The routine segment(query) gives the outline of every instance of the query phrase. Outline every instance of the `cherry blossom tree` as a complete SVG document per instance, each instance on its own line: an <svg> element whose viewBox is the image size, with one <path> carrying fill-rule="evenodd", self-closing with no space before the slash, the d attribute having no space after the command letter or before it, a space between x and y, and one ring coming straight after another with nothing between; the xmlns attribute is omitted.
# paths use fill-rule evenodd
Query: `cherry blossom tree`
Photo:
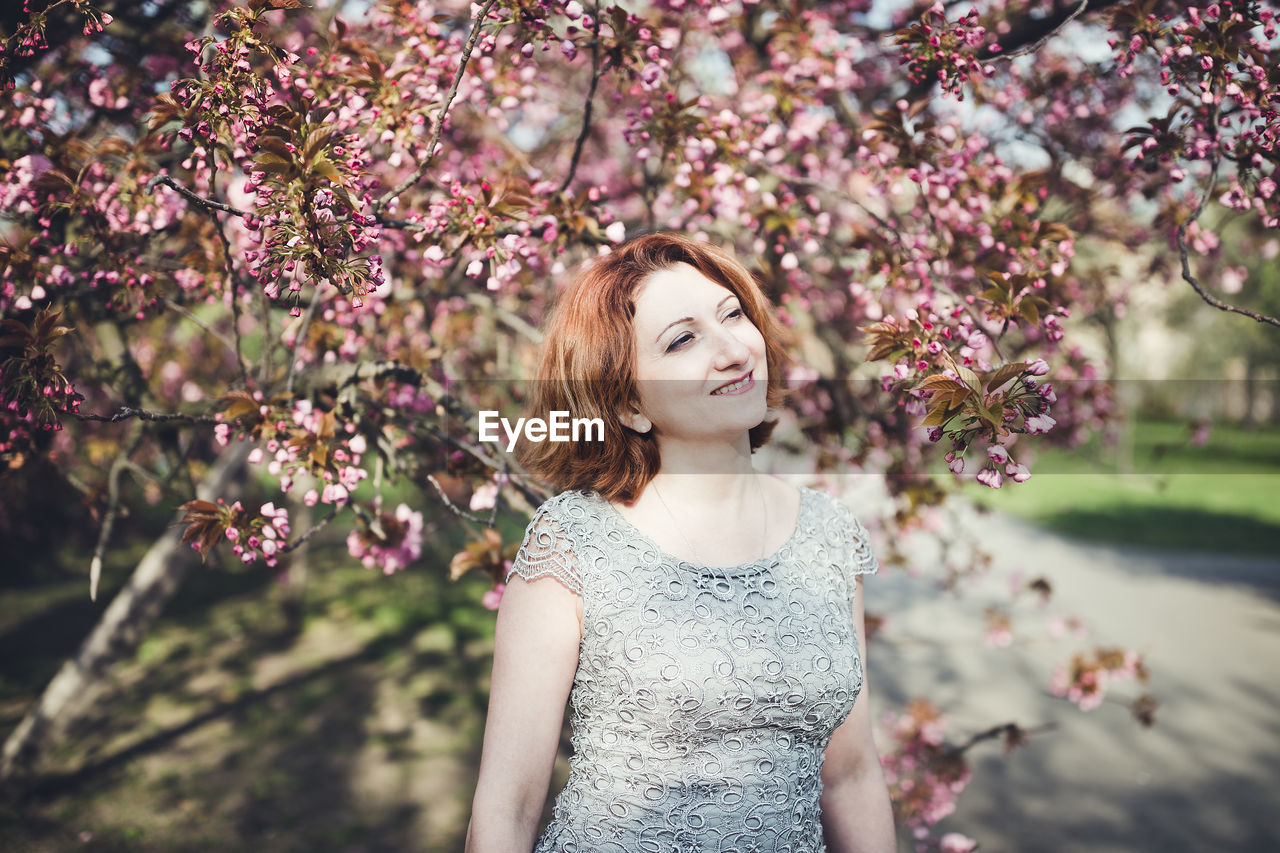
<svg viewBox="0 0 1280 853"><path fill-rule="evenodd" d="M159 539L90 639L4 746L4 776L32 761L73 695L130 646L179 582L187 547L273 568L323 526L343 527L350 554L372 569L395 573L421 555L423 508L384 505L382 484L396 477L422 485L427 499L485 532L451 566L500 576L515 547L491 528L501 508L530 511L546 494L497 447L476 441L475 412L518 405L537 326L566 271L643 229L676 228L731 246L766 286L806 365L793 373L794 450L811 454L820 470L881 472L898 508L886 529L918 528L954 478L1006 489L1032 477L1032 447L1076 444L1105 423L1111 404L1104 374L1070 335L1070 320L1123 306L1129 282L1105 260L1117 251L1150 251L1151 272L1247 325L1280 326L1277 318L1233 299L1243 267L1221 268L1213 222L1225 211L1273 234L1280 224L1275 87L1280 84L1275 11L1263 2L1219 2L1200 8L1156 0L993 0L976 4L666 0L631 4L514 0L464 4L391 0L354 8L265 0L199 4L30 0L4 13L0 42L0 269L1 462L9 485L55 475L84 491L101 531L89 568L91 596L121 508L133 500L180 506L181 525ZM1015 747L1032 731L1011 723L959 745L945 743L945 718L923 699L891 723L895 749L885 757L901 816L929 844L964 850L965 840L927 837L967 780L965 750L995 736ZM1146 677L1140 659L1125 649L1085 649L1052 678L1052 690L1087 710L1103 699L1108 680ZM264 503L236 491L250 474L277 484ZM989 638L1009 633L1004 612L990 614ZM1150 723L1154 700L1139 696L1133 713ZM316 522L292 529L298 506L311 507ZM1022 594L1048 594L1044 579L1030 579ZM0 525L21 511L5 497ZM946 583L972 569L944 565Z"/></svg>

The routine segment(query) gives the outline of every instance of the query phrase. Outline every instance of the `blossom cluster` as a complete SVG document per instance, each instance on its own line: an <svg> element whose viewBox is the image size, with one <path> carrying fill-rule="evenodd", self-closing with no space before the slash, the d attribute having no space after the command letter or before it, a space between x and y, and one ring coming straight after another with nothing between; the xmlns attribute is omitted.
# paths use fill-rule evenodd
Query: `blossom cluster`
<svg viewBox="0 0 1280 853"><path fill-rule="evenodd" d="M247 565L263 559L268 567L276 567L280 556L288 549L288 537L291 530L288 508L276 507L271 501L262 505L257 514L250 513L239 500L228 504L220 497L213 502L200 500L189 501L181 507L185 512L182 522L187 525L181 540L205 558L223 540L231 542L231 552Z"/></svg>
<svg viewBox="0 0 1280 853"><path fill-rule="evenodd" d="M1274 68L1265 58L1274 50L1279 32L1276 10L1257 4L1223 2L1187 7L1179 18L1140 13L1136 8L1121 10L1114 19L1112 44L1121 75L1131 75L1143 58L1158 63L1158 80L1174 103L1168 113L1132 130L1126 147L1134 150L1133 166L1183 182L1192 163L1229 161L1236 165L1217 201L1226 208L1256 213L1264 228L1280 228L1280 195L1276 191L1277 131ZM1183 201L1193 203L1194 194Z"/></svg>
<svg viewBox="0 0 1280 853"><path fill-rule="evenodd" d="M77 391L52 353L56 341L72 331L71 327L59 325L60 313L45 309L38 313L28 325L10 317L0 322L0 343L14 353L0 361L0 442L0 460L7 461L34 450L42 433L62 430L61 415L77 413L85 397Z"/></svg>
<svg viewBox="0 0 1280 853"><path fill-rule="evenodd" d="M1116 684L1134 680L1145 682L1149 676L1140 655L1132 650L1099 646L1091 654L1075 654L1069 664L1055 667L1049 688L1053 695L1067 699L1084 711L1094 710L1102 704L1110 687Z"/></svg>
<svg viewBox="0 0 1280 853"><path fill-rule="evenodd" d="M359 529L351 529L346 541L349 554L358 559L365 568L380 568L385 575L390 575L407 566L421 556L423 540L423 515L401 502L393 514L379 514L373 521Z"/></svg>
<svg viewBox="0 0 1280 853"><path fill-rule="evenodd" d="M233 422L240 424L241 431L234 434L238 440L258 439L262 444L249 452L249 464L265 464L269 474L278 478L282 493L290 493L299 477L318 481L316 485L306 489L301 501L308 506L320 504L343 506L350 500L351 494L369 474L360 464L368 448L367 440L350 421L340 430L333 412L316 409L308 399L296 400L284 420L281 413L266 402L261 392L232 394L230 406L222 414L229 419L214 425L214 438L224 447L233 438Z"/></svg>
<svg viewBox="0 0 1280 853"><path fill-rule="evenodd" d="M232 543L232 553L239 556L246 565L262 558L268 567L276 567L281 550L286 543L290 532L289 513L286 507L277 507L269 501L261 506L259 517L250 519L244 527L228 526L224 535ZM233 510L243 509L238 501L231 506Z"/></svg>
<svg viewBox="0 0 1280 853"><path fill-rule="evenodd" d="M971 771L962 753L953 749L946 743L947 717L928 700L916 699L900 714L886 714L885 723L894 747L881 755L881 762L894 804L896 822L910 828L921 843L929 837L929 828L955 811L957 798L971 779Z"/></svg>
<svg viewBox="0 0 1280 853"><path fill-rule="evenodd" d="M971 9L955 21L948 21L944 4L938 1L926 11L919 22L899 33L896 41L904 47L900 61L907 66L909 79L915 84L937 81L944 92L963 100L965 84L974 78L991 77L996 71L991 65L980 61L974 56L975 48L985 46L987 31L980 23L977 8ZM997 43L989 46L991 53L998 53L1000 48Z"/></svg>

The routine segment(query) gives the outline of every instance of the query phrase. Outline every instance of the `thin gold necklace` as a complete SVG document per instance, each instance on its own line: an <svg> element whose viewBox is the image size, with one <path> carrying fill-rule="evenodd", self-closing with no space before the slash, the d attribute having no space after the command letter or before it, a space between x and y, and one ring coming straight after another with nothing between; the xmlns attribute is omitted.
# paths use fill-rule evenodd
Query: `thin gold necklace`
<svg viewBox="0 0 1280 853"><path fill-rule="evenodd" d="M685 541L695 559L700 561L701 557L681 528L676 518L664 500L656 483L650 482L656 495L671 519L677 531ZM761 531L760 561L766 556L765 550L767 542L767 504L765 500L763 487L761 485L759 492L761 503L763 521Z"/></svg>

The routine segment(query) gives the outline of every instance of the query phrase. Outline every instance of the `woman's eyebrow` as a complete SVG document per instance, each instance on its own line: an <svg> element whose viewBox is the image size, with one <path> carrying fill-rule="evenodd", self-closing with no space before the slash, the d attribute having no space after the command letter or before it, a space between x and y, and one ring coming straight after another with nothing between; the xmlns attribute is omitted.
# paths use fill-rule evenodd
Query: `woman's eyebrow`
<svg viewBox="0 0 1280 853"><path fill-rule="evenodd" d="M655 337L655 343L660 339L663 334L672 327L682 323L691 321L695 318L687 316L676 320L669 324L660 331L659 335ZM729 300L737 298L736 294L731 293L720 301L716 307L717 310Z"/></svg>

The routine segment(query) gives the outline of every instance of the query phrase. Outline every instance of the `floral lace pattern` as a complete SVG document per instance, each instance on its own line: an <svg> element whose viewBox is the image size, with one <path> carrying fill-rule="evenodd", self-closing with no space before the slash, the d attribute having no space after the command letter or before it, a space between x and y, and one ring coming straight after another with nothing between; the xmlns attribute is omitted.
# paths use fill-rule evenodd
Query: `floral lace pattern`
<svg viewBox="0 0 1280 853"><path fill-rule="evenodd" d="M830 735L851 711L863 683L860 649L851 623L855 575L879 570L865 531L844 503L816 489L801 488L800 512L793 536L772 556L727 569L701 566L666 555L597 494L569 490L545 502L531 521L510 573L532 580L550 575L583 597L583 633L571 695L573 752L568 782L555 801L552 820L538 841L535 853L749 853L824 853L819 808L823 755Z"/></svg>

